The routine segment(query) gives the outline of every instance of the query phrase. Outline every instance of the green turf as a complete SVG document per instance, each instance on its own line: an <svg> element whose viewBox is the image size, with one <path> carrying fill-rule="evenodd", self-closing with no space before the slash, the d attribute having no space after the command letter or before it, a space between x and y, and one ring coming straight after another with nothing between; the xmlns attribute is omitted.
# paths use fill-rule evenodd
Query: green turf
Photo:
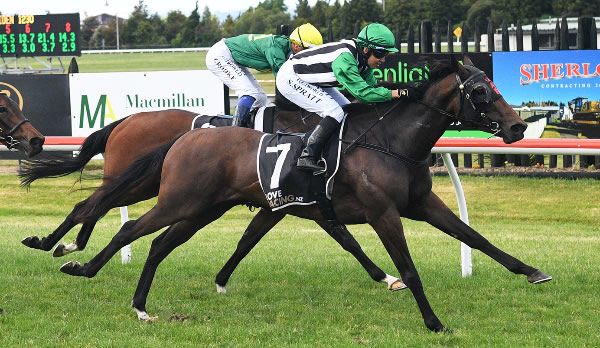
<svg viewBox="0 0 600 348"><path fill-rule="evenodd" d="M151 324L138 321L129 304L153 235L133 243L133 262L122 266L118 254L92 279L70 277L60 272L59 267L68 260L87 261L103 248L120 226L117 208L98 223L86 250L59 259L49 253L26 248L19 241L29 235L46 235L58 225L75 203L90 193L78 189L99 186L98 180L73 185L75 177L36 181L29 192L19 186L15 174L1 174L0 288L0 346L85 346L94 347L117 346L171 347L192 346L396 346L429 347L435 346L572 347L596 346L599 341L598 320L600 316L599 284L600 244L599 228L600 212L596 197L600 187L600 181L463 177L472 226L500 248L555 277L551 283L529 285L523 276L516 276L476 250L473 254L473 277L460 278L459 243L424 223L403 220L406 237L431 305L443 323L454 330L454 334L435 334L426 330L410 291L390 293L383 284L372 282L357 262L312 222L287 217L257 245L232 276L225 295L215 293L214 277L231 253L252 215L245 206L233 209L171 254L160 266L146 305L150 315L159 317ZM375 233L366 225L349 226L367 254L388 273L398 275ZM457 212L453 188L448 178L434 177L434 190ZM150 208L152 201L133 206L129 213L134 218ZM62 240L74 240L76 228Z"/></svg>
<svg viewBox="0 0 600 348"><path fill-rule="evenodd" d="M76 58L80 73L105 72L138 71L150 71L159 70L163 71L176 70L199 70L206 69L205 59L206 51L198 51L196 52L169 52L147 53L98 54L84 54L80 57Z"/></svg>

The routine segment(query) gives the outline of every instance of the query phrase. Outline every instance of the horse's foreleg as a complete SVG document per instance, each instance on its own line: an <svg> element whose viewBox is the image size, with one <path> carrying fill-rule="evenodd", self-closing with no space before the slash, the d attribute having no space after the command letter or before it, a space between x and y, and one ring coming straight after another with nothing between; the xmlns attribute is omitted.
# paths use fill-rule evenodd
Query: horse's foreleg
<svg viewBox="0 0 600 348"><path fill-rule="evenodd" d="M48 251L54 247L65 234L77 224L75 217L78 213L81 208L85 206L87 199L76 204L73 209L65 219L59 226L56 230L46 237L42 237L41 239L37 236L32 236L24 238L21 242L25 245L31 248L43 250Z"/></svg>
<svg viewBox="0 0 600 348"><path fill-rule="evenodd" d="M398 212L394 208L389 208L384 212L375 212L373 220L369 218L369 223L375 230L385 247L401 275L402 279L406 285L411 290L423 317L426 327L435 332L446 331L451 331L444 327L433 311L425 295L421 281L410 255L406 241L404 237L403 228Z"/></svg>
<svg viewBox="0 0 600 348"><path fill-rule="evenodd" d="M223 267L218 273L215 280L218 293L226 293L226 288L225 287L231 275L243 258L247 255L266 233L274 227L285 215L285 213L269 211L265 209L261 209L254 217L245 231L237 245L236 249L232 255Z"/></svg>
<svg viewBox="0 0 600 348"><path fill-rule="evenodd" d="M510 271L516 274L523 274L527 276L530 283L539 283L551 280L551 277L508 254L496 247L480 234L474 230L457 217L441 200L437 195L431 193L424 201L422 205L414 206L414 210L418 218L423 220L447 234L465 243L470 247L481 251L502 265Z"/></svg>
<svg viewBox="0 0 600 348"><path fill-rule="evenodd" d="M141 275L132 302L132 307L137 314L140 320L147 320L150 318L146 311L146 304L147 298L157 267L174 249L188 240L204 225L201 223L188 220L184 220L176 223L170 227L153 240L148 256Z"/></svg>
<svg viewBox="0 0 600 348"><path fill-rule="evenodd" d="M406 285L397 278L387 274L376 265L372 261L364 252L359 244L348 230L345 225L338 223L334 223L327 221L316 221L332 238L341 245L343 249L351 253L363 267L372 279L378 282L382 282L387 284L389 290L395 291L405 289Z"/></svg>

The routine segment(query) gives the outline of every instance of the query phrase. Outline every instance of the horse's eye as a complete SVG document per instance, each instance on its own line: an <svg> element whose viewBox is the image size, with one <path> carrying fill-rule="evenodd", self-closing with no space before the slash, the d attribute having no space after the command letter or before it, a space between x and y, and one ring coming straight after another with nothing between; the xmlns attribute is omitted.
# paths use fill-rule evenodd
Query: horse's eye
<svg viewBox="0 0 600 348"><path fill-rule="evenodd" d="M0 106L0 113L3 113L7 111L7 108L3 106Z"/></svg>

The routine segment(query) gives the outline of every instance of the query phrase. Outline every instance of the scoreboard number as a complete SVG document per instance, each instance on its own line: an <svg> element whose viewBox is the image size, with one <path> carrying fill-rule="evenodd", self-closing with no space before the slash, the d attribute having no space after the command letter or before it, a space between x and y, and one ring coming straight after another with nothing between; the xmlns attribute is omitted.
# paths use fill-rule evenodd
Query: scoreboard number
<svg viewBox="0 0 600 348"><path fill-rule="evenodd" d="M66 14L30 15L16 15L12 16L0 15L0 56L5 57L63 56L81 56L81 46L80 18L79 13Z"/></svg>

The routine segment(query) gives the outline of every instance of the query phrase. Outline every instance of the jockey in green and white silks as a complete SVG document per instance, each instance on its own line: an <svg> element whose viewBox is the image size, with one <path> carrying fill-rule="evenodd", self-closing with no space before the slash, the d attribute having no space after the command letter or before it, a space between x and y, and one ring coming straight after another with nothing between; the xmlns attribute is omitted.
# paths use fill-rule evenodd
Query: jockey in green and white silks
<svg viewBox="0 0 600 348"><path fill-rule="evenodd" d="M400 97L399 91L376 86L376 81L372 69L377 67L385 61L385 56L391 52L397 52L394 35L387 27L378 23L372 23L363 28L356 39L341 40L305 50L295 55L283 64L276 78L276 86L282 95L305 110L316 113L323 118L311 135L298 161L298 167L303 170L316 171L325 169L317 162L324 144L341 122L345 116L342 106L351 103L336 87L343 87L359 101L365 103L385 102Z"/></svg>
<svg viewBox="0 0 600 348"><path fill-rule="evenodd" d="M305 48L313 47L322 44L323 40L319 31L312 24L306 23L295 29L289 37L283 35L245 34L221 40L210 48L206 56L206 64L208 69L237 94L239 98L234 114L233 126L247 126L249 111L253 109L266 106L268 97L248 68L263 70L272 70L276 77L281 66L291 55L299 52Z"/></svg>

